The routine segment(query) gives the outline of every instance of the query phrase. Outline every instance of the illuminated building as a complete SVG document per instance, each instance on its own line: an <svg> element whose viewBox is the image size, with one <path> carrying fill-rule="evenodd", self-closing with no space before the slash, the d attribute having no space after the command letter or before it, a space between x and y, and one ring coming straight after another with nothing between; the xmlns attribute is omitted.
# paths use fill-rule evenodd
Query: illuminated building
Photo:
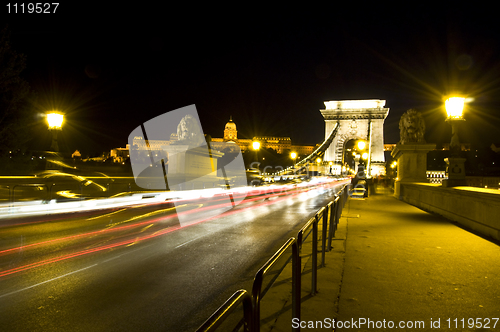
<svg viewBox="0 0 500 332"><path fill-rule="evenodd" d="M302 145L292 145L290 137L261 136L253 137L252 139L238 138L236 125L231 118L226 124L224 130L224 134L222 138L211 138L210 144L212 149L224 152L237 152L237 145L243 153L252 149L252 143L256 141L260 142L260 149L272 149L281 154L293 151L300 155L310 155L314 150L316 146ZM168 145L177 140L177 134L171 134L170 140L149 140L148 143L151 151L162 150L162 147ZM110 155L117 162L121 162L124 158L128 157L128 152L130 148L129 143L125 148L118 148L112 149ZM139 150L147 149L146 144L142 137L135 137L132 144ZM235 143L235 148L233 149L226 143Z"/></svg>
<svg viewBox="0 0 500 332"><path fill-rule="evenodd" d="M298 155L310 155L314 150L315 146L299 145L292 145L290 137L260 136L253 137L252 139L246 139L238 138L236 125L230 117L230 121L226 123L223 138L211 138L211 145L213 149L224 149L222 146L222 142L233 142L240 147L241 151L245 152L252 149L252 143L256 141L260 143L260 149L274 149L277 153L282 154L292 150L298 153ZM227 150L227 144L225 146Z"/></svg>

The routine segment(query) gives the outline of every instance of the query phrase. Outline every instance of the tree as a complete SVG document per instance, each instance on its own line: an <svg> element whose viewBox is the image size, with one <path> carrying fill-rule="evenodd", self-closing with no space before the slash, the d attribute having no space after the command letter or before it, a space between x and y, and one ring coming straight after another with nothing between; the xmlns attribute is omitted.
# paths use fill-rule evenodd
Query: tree
<svg viewBox="0 0 500 332"><path fill-rule="evenodd" d="M26 68L26 56L16 52L11 48L10 41L10 32L6 26L0 33L0 147L10 150L24 149L31 138L29 124L30 126L33 116L33 94L28 83L20 76L21 72Z"/></svg>

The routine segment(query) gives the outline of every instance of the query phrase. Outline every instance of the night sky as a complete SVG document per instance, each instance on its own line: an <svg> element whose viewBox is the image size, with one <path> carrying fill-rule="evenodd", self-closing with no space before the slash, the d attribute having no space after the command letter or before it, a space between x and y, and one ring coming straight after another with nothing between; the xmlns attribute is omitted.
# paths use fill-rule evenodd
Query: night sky
<svg viewBox="0 0 500 332"><path fill-rule="evenodd" d="M323 101L350 99L386 99L390 112L385 124L385 143L396 143L399 139L398 121L403 112L413 107L424 113L427 127L426 141L438 143L450 142L451 128L444 120L443 97L454 90L474 98L467 108L461 128L461 141L481 145L500 143L497 132L500 120L500 55L497 19L485 9L462 6L451 10L437 7L369 8L351 6L319 7L309 14L302 8L273 11L262 8L225 7L187 8L178 7L140 8L140 4L119 8L105 8L85 2L60 3L56 14L7 14L4 6L0 22L9 24L13 49L27 55L27 68L22 75L39 95L38 110L58 109L65 112L67 120L63 128L61 148L71 152L78 148L84 154L106 151L114 147L125 147L129 133L140 124L158 115L187 105L196 104L204 132L215 137L222 137L225 124L232 115L241 138L263 135L290 136L293 144L316 144L324 140L324 122L319 110L324 108ZM44 138L33 143L33 149L47 149L50 141L42 118L35 118L34 127Z"/></svg>

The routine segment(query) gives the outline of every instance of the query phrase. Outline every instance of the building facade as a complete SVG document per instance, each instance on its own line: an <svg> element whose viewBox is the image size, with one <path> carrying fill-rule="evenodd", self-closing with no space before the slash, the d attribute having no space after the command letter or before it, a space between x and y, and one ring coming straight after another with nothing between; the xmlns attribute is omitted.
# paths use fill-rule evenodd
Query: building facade
<svg viewBox="0 0 500 332"><path fill-rule="evenodd" d="M224 134L222 138L211 138L210 144L212 149L224 152L244 152L253 150L253 142L260 142L260 149L272 149L280 154L292 152L296 152L300 156L312 154L316 146L304 145L292 145L290 137L260 136L253 137L252 139L238 138L238 133L237 128L231 117L224 127ZM161 151L163 147L171 144L177 140L177 134L172 134L169 140L148 140L149 150L154 151ZM126 148L120 148L112 149L110 154L117 162L121 162L125 156L129 156L128 152L131 147L127 144ZM147 150L148 148L146 143L141 136L133 139L134 148L141 150Z"/></svg>

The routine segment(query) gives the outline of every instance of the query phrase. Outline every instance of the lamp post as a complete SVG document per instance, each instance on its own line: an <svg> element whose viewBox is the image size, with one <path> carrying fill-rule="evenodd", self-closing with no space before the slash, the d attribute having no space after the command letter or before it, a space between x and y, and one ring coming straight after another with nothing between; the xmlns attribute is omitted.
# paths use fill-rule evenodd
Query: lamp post
<svg viewBox="0 0 500 332"><path fill-rule="evenodd" d="M59 150L57 139L58 130L59 131L63 130L62 129L62 124L64 119L64 115L62 113L56 112L52 111L54 112L51 112L47 113L46 117L48 125L48 129L51 131L52 135L52 141L51 145L50 150L57 153Z"/></svg>
<svg viewBox="0 0 500 332"><path fill-rule="evenodd" d="M450 157L443 160L446 162L446 176L442 183L444 187L464 186L466 185L465 176L465 169L464 164L466 159L460 157L461 146L459 141L458 132L458 122L464 121L463 112L465 102L465 98L461 97L451 97L445 101L445 108L447 113L447 117L446 121L449 122L452 128L452 135L450 145Z"/></svg>
<svg viewBox="0 0 500 332"><path fill-rule="evenodd" d="M297 153L295 152L291 152L290 156L293 161L293 167L295 167L295 160L297 157Z"/></svg>
<svg viewBox="0 0 500 332"><path fill-rule="evenodd" d="M255 152L255 156L257 164L257 167L259 167L258 151L259 151L261 144L259 141L253 141L252 143L252 147Z"/></svg>
<svg viewBox="0 0 500 332"><path fill-rule="evenodd" d="M46 119L48 124L48 128L51 133L52 137L51 145L49 150L54 154L47 160L46 165L46 169L54 169L59 170L60 166L58 165L61 161L58 155L59 150L58 141L58 132L62 130L62 124L64 120L64 116L61 112L51 111L46 114Z"/></svg>

